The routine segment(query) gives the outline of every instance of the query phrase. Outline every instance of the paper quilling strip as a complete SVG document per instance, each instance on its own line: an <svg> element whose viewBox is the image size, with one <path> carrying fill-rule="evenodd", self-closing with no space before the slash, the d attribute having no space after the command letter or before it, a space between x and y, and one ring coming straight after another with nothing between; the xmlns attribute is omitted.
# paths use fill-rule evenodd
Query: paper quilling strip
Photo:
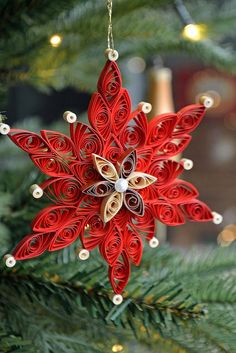
<svg viewBox="0 0 236 353"><path fill-rule="evenodd" d="M192 221L209 221L213 219L213 214L206 204L198 200L198 191L189 183L178 178L184 169L183 163L172 160L172 157L184 151L192 139L190 134L197 128L203 117L206 109L204 105L189 105L175 114L171 113L157 116L149 124L144 109L139 108L132 112L130 98L126 89L122 87L122 81L119 69L116 63L108 60L98 80L98 91L93 94L88 111L90 126L77 122L75 116L69 115L70 137L55 131L44 130L39 134L23 130L11 129L8 136L15 144L28 153L33 163L49 178L37 188L51 200L52 204L41 211L34 219L32 225L32 233L22 239L12 253L14 260L24 260L38 256L47 251L54 251L67 247L79 237L85 252L80 254L82 259L88 258L88 252L98 246L101 254L108 264L110 281L116 295L122 293L128 281L131 269L130 264L139 265L142 257L143 241L147 240L154 248L158 243L155 239L155 219L172 226L184 223L186 218Z"/></svg>

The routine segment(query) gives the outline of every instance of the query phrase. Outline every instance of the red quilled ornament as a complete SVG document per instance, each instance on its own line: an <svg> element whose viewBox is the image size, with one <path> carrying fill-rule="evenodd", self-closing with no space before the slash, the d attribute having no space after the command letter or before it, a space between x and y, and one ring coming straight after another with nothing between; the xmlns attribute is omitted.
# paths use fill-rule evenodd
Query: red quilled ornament
<svg viewBox="0 0 236 353"><path fill-rule="evenodd" d="M172 158L185 150L191 140L190 134L195 130L203 118L206 109L204 104L190 105L182 109L176 114L170 113L157 116L148 123L145 112L150 111L150 104L140 103L137 110L132 112L130 98L126 89L122 87L122 79L117 63L108 59L98 81L98 91L92 95L88 111L90 126L76 121L76 115L68 111L63 116L70 124L70 137L55 131L42 130L40 135L29 131L14 129L10 130L9 136L12 141L29 155L34 164L49 178L39 186L34 184L30 190L36 199L44 194L52 201L52 205L42 210L32 222L32 233L24 237L15 248L12 255L6 255L6 262L9 267L13 266L16 260L24 260L39 256L46 251L54 251L67 247L79 237L83 248L80 258L87 259L92 248L99 247L100 253L109 266L109 278L115 294L121 294L129 279L132 264L139 266L142 257L143 243L146 239L152 248L159 244L155 236L155 219L167 225L174 226L185 223L185 219L201 222L210 221L220 222L220 215L210 210L206 204L198 200L198 192L194 186L187 182L178 178L184 169L191 169L191 160L174 161Z"/></svg>

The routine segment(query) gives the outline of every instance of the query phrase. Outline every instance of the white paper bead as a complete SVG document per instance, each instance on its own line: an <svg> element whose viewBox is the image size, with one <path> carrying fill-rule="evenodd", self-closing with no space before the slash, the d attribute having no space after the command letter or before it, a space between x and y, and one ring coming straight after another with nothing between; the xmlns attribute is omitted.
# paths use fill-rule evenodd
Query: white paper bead
<svg viewBox="0 0 236 353"><path fill-rule="evenodd" d="M141 111L146 114L150 113L152 109L152 105L150 103L144 102L140 102L138 105L138 111Z"/></svg>
<svg viewBox="0 0 236 353"><path fill-rule="evenodd" d="M155 237L153 237L153 238L149 240L149 245L151 248L155 248L158 247L159 243L159 240Z"/></svg>
<svg viewBox="0 0 236 353"><path fill-rule="evenodd" d="M125 192L128 188L128 181L126 179L122 178L118 179L115 183L115 189L116 191L121 193Z"/></svg>
<svg viewBox="0 0 236 353"><path fill-rule="evenodd" d="M123 302L123 298L121 294L115 294L112 299L113 304L118 305L119 305Z"/></svg>
<svg viewBox="0 0 236 353"><path fill-rule="evenodd" d="M216 212L212 212L213 219L213 223L217 225L222 223L223 219L223 216Z"/></svg>
<svg viewBox="0 0 236 353"><path fill-rule="evenodd" d="M87 260L89 258L90 254L88 250L86 249L82 249L80 250L78 255L80 260Z"/></svg>
<svg viewBox="0 0 236 353"><path fill-rule="evenodd" d="M119 54L118 51L117 51L113 49L106 49L105 52L106 57L111 61L114 62L119 58Z"/></svg>
<svg viewBox="0 0 236 353"><path fill-rule="evenodd" d="M63 116L64 120L68 122L69 123L75 123L77 119L77 118L76 114L70 111L65 111L67 112L64 112Z"/></svg>
<svg viewBox="0 0 236 353"><path fill-rule="evenodd" d="M187 170L191 170L193 167L193 162L192 160L183 158L182 160L181 158L181 164L182 164L184 169Z"/></svg>
<svg viewBox="0 0 236 353"><path fill-rule="evenodd" d="M0 134L5 135L7 135L10 131L10 126L4 123L0 123Z"/></svg>
<svg viewBox="0 0 236 353"><path fill-rule="evenodd" d="M4 257L5 263L7 267L11 268L15 266L16 262L16 261L13 255L9 254L6 254Z"/></svg>
<svg viewBox="0 0 236 353"><path fill-rule="evenodd" d="M204 105L206 109L207 108L211 108L212 107L214 103L214 99L210 96L209 96L204 95L200 97L200 103Z"/></svg>
<svg viewBox="0 0 236 353"><path fill-rule="evenodd" d="M44 189L40 188L40 186L36 184L32 184L34 185L31 185L30 189L30 193L31 193L33 197L37 199L42 197L43 195L43 190Z"/></svg>

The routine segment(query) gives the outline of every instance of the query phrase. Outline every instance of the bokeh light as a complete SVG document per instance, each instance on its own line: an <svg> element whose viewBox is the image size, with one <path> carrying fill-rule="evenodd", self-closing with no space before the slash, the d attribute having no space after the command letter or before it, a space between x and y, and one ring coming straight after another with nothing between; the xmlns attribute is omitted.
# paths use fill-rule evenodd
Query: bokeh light
<svg viewBox="0 0 236 353"><path fill-rule="evenodd" d="M146 67L146 63L144 59L141 57L133 57L129 59L127 64L129 71L135 74L139 74L143 72L144 71Z"/></svg>
<svg viewBox="0 0 236 353"><path fill-rule="evenodd" d="M194 41L198 41L204 39L206 35L206 26L202 24L189 24L185 26L182 32L182 36L186 39L188 39Z"/></svg>
<svg viewBox="0 0 236 353"><path fill-rule="evenodd" d="M56 34L52 35L54 36L51 36L50 40L50 44L54 47L58 47L61 43L62 41L62 37L60 35Z"/></svg>
<svg viewBox="0 0 236 353"><path fill-rule="evenodd" d="M118 352L122 352L123 350L123 346L119 344L116 344L112 346L112 352L117 353Z"/></svg>

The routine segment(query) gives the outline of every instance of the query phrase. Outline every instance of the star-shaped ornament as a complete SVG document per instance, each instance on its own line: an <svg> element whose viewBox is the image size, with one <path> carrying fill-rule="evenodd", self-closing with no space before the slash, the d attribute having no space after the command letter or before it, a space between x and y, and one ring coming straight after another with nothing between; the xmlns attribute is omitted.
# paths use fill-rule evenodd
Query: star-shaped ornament
<svg viewBox="0 0 236 353"><path fill-rule="evenodd" d="M118 305L122 300L121 294L126 286L130 275L131 263L138 266L142 257L143 243L146 239L151 247L155 247L159 244L156 236L156 219L167 225L173 226L185 223L185 219L202 222L209 221L219 223L223 219L217 212L212 212L206 204L198 200L198 192L194 186L178 177L185 170L192 168L192 161L187 159L177 161L172 158L183 152L191 140L190 134L196 129L204 116L209 99L200 104L189 105L178 112L159 115L148 122L146 115L151 109L151 104L141 102L135 110L131 111L130 97L126 89L122 87L122 80L118 66L109 55L110 60L107 61L98 81L98 91L92 95L88 111L88 116L91 126L78 122L75 113L65 111L64 118L70 125L70 137L55 131L42 130L40 135L26 130L11 129L8 135L12 141L29 155L33 163L49 178L40 185L32 185L30 189L33 196L37 199L45 194L53 203L41 211L32 221L32 232L21 240L11 254L5 257L7 266L12 267L17 260L24 260L38 256L47 251L54 251L66 247L79 238L83 248L78 257L83 260L87 259L91 250L98 246L102 256L108 264L109 279L115 294L113 302ZM5 135L6 128L5 124L0 126Z"/></svg>

